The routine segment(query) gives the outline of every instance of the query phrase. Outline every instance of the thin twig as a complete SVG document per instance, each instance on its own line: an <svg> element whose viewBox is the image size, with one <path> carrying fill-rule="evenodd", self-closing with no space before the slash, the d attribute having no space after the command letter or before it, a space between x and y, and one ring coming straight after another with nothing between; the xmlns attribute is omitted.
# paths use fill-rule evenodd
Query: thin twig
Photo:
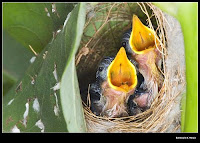
<svg viewBox="0 0 200 143"><path fill-rule="evenodd" d="M37 56L37 54L34 50L30 44L29 47L33 53Z"/></svg>

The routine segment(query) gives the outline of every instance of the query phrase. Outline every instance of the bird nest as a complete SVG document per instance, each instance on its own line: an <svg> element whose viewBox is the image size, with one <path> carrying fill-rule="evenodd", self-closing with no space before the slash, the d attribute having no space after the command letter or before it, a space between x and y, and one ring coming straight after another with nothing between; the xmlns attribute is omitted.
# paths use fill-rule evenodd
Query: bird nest
<svg viewBox="0 0 200 143"><path fill-rule="evenodd" d="M177 20L161 11L159 8L150 3L99 3L96 5L92 5L88 4L86 21L83 35L79 49L76 56L76 66L80 89L83 102L84 113L88 132L180 132L181 124L181 102L182 96L185 92L185 72L184 49L184 45L183 38L180 26ZM149 109L143 112L133 116L114 118L112 118L97 116L90 111L90 97L89 93L90 83L94 82L97 66L105 56L115 56L119 49L121 44L120 41L124 32L128 30L131 26L133 13L137 15L145 25L147 25L157 33L161 47L160 53L162 54L162 66L160 70L164 78L163 85L159 92L155 97Z"/></svg>

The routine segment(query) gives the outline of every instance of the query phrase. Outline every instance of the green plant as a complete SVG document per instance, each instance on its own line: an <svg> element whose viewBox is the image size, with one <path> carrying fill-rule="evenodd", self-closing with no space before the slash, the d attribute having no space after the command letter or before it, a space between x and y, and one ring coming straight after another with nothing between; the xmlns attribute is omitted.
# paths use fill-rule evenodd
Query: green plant
<svg viewBox="0 0 200 143"><path fill-rule="evenodd" d="M65 105L65 103L61 103L60 97L64 98L69 94L59 92L60 88L65 89L69 84L71 89L76 85L66 82L69 79L75 78L73 81L77 82L76 76L76 72L71 72L67 73L66 81L61 83L62 74L65 76L65 73L63 74L67 69L71 69L70 65L74 65L74 56L79 45L82 34L85 21L86 8L84 3L80 3L76 5L68 3L66 3L63 5L70 5L74 7L70 14L69 6L68 6L67 10L63 9L63 11L67 12L66 17L61 19L66 19L65 23L63 27L59 33L54 37L53 37L52 31L50 31L51 35L48 41L50 43L42 45L37 51L36 60L26 69L24 76L17 81L16 83L3 98L3 131L6 132L14 131L27 132L69 132L67 131L76 132L82 132L86 131L85 126L80 125L82 129L78 128L75 130L71 130L67 126L75 126L77 122L70 124L66 125L65 118L69 117L66 110L72 114L76 112L76 116L73 116L73 120L80 119L83 115L82 111L78 112L70 107L63 110L61 104ZM46 5L51 6L51 4L44 5L40 4L34 4L31 6L28 4L23 4L21 8L36 8L40 13L45 12ZM5 19L4 24L4 30L10 32L10 35L20 35L20 37L26 37L27 32L17 32L9 31L9 27L10 21ZM6 3L3 8L4 8L4 17L6 17L7 11L10 11L6 8L14 7L14 5L19 8L20 4L14 4ZM52 25L54 22L53 20L46 21L46 18L42 19L41 17L40 21L47 22L46 24ZM27 39L20 38L21 43L30 44L26 40ZM38 39L35 39L31 45L37 44ZM78 121L84 125L83 116L82 119ZM24 17L27 21L29 17ZM82 108L80 104L77 108ZM13 36L17 40L17 36ZM41 5L44 7L40 9ZM42 29L44 30L44 34L46 29ZM65 22L63 20L62 24ZM34 48L38 46L33 46ZM65 112L63 116L63 111ZM37 9L37 5L39 8ZM12 14L11 12L8 14Z"/></svg>
<svg viewBox="0 0 200 143"><path fill-rule="evenodd" d="M182 131L185 132L198 132L197 125L198 124L197 115L198 102L197 97L197 52L198 54L197 45L197 41L198 37L197 32L198 31L197 26L197 9L198 7L197 3L193 2L189 3L183 3L153 3L164 11L172 15L173 16L180 22L182 29L184 37L185 51L186 71L186 79L187 83L186 90L186 97L183 98L182 103Z"/></svg>

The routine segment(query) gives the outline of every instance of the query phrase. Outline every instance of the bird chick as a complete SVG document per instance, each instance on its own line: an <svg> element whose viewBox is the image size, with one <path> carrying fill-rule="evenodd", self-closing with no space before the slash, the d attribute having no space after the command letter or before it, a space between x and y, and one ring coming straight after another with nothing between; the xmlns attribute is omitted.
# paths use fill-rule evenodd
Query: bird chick
<svg viewBox="0 0 200 143"><path fill-rule="evenodd" d="M105 57L100 63L98 66L98 68L96 74L96 81L93 83L91 83L89 91L91 97L90 98L91 102L91 106L90 108L93 113L98 116L100 116L104 106L105 106L106 100L105 102L105 98L106 97L102 96L102 88L101 86L103 82L107 80L107 69L108 67L114 59L114 57Z"/></svg>
<svg viewBox="0 0 200 143"><path fill-rule="evenodd" d="M162 86L163 80L163 78L160 72L157 67L159 64L161 60L161 55L159 51L160 45L157 39L156 33L151 29L144 25L143 24L136 15L133 15L133 17L132 28L126 32L123 36L122 40L122 44L125 48L127 53L129 54L132 59L136 60L139 65L139 72L144 76L144 80L147 87L148 91L151 95L148 96L151 96L147 98L148 100L148 105L149 107L152 101L159 91Z"/></svg>
<svg viewBox="0 0 200 143"><path fill-rule="evenodd" d="M130 116L135 115L140 113L146 110L147 108L148 110L148 103L149 93L148 93L146 85L144 81L144 76L143 78L142 74L138 71L137 72L138 83L136 88L134 94L130 95L129 99L128 100L127 107L128 105L128 112ZM139 70L138 69L138 65L136 69Z"/></svg>
<svg viewBox="0 0 200 143"><path fill-rule="evenodd" d="M114 117L128 116L128 113L126 105L129 96L133 94L137 85L137 74L135 66L130 62L126 55L126 50L122 47L121 47L115 58L111 57L105 58L99 65L98 70L96 74L96 81L93 85L92 83L90 91L91 96L95 95L100 100L94 100L93 103L94 106L91 109L101 116ZM93 109L96 108L98 109Z"/></svg>
<svg viewBox="0 0 200 143"><path fill-rule="evenodd" d="M146 110L147 108L148 110L148 105L147 107L148 102L149 94L146 90L142 89L140 87L136 89L134 93L134 94L129 97L127 105L128 105L128 109L129 115L132 115L130 116L138 114Z"/></svg>

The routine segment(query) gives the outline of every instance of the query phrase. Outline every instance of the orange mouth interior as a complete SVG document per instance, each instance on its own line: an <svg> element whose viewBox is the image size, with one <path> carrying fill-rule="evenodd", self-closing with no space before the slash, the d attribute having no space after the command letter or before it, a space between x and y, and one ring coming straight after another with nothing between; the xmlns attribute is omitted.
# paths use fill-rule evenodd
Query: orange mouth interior
<svg viewBox="0 0 200 143"><path fill-rule="evenodd" d="M157 36L154 35L156 35L154 31L143 24L140 20L136 15L133 15L132 31L131 34L130 38L129 43L133 51L137 54L142 54L146 52L154 49L156 44L155 45L155 41L157 43L158 41L156 39Z"/></svg>
<svg viewBox="0 0 200 143"><path fill-rule="evenodd" d="M135 66L131 63L127 57L125 49L122 47L121 47L115 58L112 62L108 68L107 76L108 78L108 82L111 87L116 90L121 91L128 92L132 89L134 89L137 84L137 78Z"/></svg>

